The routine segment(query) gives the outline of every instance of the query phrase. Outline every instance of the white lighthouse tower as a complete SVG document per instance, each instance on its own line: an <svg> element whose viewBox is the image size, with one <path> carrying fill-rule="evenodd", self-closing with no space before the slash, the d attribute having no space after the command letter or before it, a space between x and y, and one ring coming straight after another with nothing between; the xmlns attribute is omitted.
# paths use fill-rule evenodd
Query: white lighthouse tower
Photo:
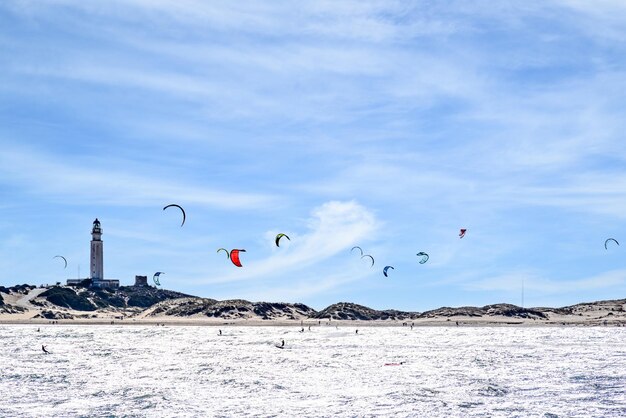
<svg viewBox="0 0 626 418"><path fill-rule="evenodd" d="M88 278L68 279L66 284L69 286L84 286L86 282L91 282L90 286L96 288L115 288L119 287L119 280L113 279L105 280L103 272L103 242L101 238L102 232L100 221L96 218L93 224L91 235L92 235L90 257L90 275Z"/></svg>
<svg viewBox="0 0 626 418"><path fill-rule="evenodd" d="M103 242L101 239L102 232L101 225L97 217L93 223L92 233L90 266L91 264L90 273L90 277L94 283L104 280L103 269Z"/></svg>

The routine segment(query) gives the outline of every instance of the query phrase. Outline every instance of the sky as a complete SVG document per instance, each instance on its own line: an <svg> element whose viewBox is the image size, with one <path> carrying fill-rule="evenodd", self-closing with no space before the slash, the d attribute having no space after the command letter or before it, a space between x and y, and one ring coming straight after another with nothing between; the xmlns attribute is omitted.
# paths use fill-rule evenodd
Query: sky
<svg viewBox="0 0 626 418"><path fill-rule="evenodd" d="M162 288L218 299L300 302L319 310L341 300L377 308L422 311L439 307L512 303L525 306L563 306L585 301L621 298L626 296L626 32L626 4L621 1L343 1L244 1L138 0L95 2L77 0L11 1L0 2L0 285L51 283L88 275L91 222L97 217L103 223L104 275L132 285L135 275L151 276L160 270ZM219 247L243 249L241 269L233 266ZM162 208L172 202L184 207L188 216L183 228L178 210ZM358 245L375 259L374 267L351 247ZM280 232L290 236L277 249L273 238ZM418 264L420 250L431 255L427 263ZM386 264L394 267L386 279L381 272ZM623 244L603 247L608 237ZM68 269L54 255L67 257ZM468 230L463 240L458 237L460 227Z"/></svg>

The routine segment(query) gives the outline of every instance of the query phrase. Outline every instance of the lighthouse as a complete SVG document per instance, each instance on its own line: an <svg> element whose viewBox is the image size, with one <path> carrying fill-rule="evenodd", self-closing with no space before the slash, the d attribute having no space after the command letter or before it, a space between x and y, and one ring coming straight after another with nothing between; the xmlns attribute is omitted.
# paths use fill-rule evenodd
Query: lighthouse
<svg viewBox="0 0 626 418"><path fill-rule="evenodd" d="M96 218L94 222L93 222L91 246L90 271L90 277L93 282L104 280L103 269L103 241L101 240L102 232L100 221Z"/></svg>
<svg viewBox="0 0 626 418"><path fill-rule="evenodd" d="M95 288L115 288L119 287L119 280L113 279L105 280L103 272L103 251L102 230L100 221L96 218L93 223L91 234L92 236L90 250L90 276L87 278L67 279L67 286L89 286Z"/></svg>

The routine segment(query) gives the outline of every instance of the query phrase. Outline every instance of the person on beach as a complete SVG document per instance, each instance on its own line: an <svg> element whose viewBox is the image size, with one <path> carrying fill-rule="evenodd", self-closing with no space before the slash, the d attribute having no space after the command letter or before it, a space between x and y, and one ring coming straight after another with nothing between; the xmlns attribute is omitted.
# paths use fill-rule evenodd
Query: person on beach
<svg viewBox="0 0 626 418"><path fill-rule="evenodd" d="M49 350L48 352L45 345L42 345L42 351L46 354L50 354Z"/></svg>
<svg viewBox="0 0 626 418"><path fill-rule="evenodd" d="M358 334L358 329L356 329L355 334Z"/></svg>
<svg viewBox="0 0 626 418"><path fill-rule="evenodd" d="M221 337L222 333L221 328L219 331L219 334Z"/></svg>

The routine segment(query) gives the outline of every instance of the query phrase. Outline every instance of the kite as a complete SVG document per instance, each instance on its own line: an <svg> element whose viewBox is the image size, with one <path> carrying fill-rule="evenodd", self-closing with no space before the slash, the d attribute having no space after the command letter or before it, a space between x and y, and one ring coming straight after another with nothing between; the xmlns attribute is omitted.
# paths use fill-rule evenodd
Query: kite
<svg viewBox="0 0 626 418"><path fill-rule="evenodd" d="M418 262L421 264L423 264L427 262L429 258L429 255L426 253L424 252L420 252L415 255L422 257L422 259Z"/></svg>
<svg viewBox="0 0 626 418"><path fill-rule="evenodd" d="M239 258L239 253L242 252L246 252L246 250L244 249L234 249L230 251L230 258L233 264L238 267L242 267L242 265Z"/></svg>
<svg viewBox="0 0 626 418"><path fill-rule="evenodd" d="M64 268L67 268L67 262L66 258L60 255L57 255L53 257L53 259L56 258L62 258L64 262Z"/></svg>
<svg viewBox="0 0 626 418"><path fill-rule="evenodd" d="M359 249L359 250L361 254L362 257L363 255L363 249L362 251L361 247L357 246L353 247L352 246L351 252L355 249Z"/></svg>
<svg viewBox="0 0 626 418"><path fill-rule="evenodd" d="M160 286L159 276L162 274L166 274L162 272L156 272L153 277L153 282L154 280L155 285Z"/></svg>
<svg viewBox="0 0 626 418"><path fill-rule="evenodd" d="M287 235L283 233L278 233L275 239L275 243L278 248L279 246L279 242L282 237L286 237L289 241L290 239Z"/></svg>
<svg viewBox="0 0 626 418"><path fill-rule="evenodd" d="M373 267L375 262L373 257L370 255L365 255L361 256L361 259L365 257L369 257L372 261L372 262L371 266Z"/></svg>
<svg viewBox="0 0 626 418"><path fill-rule="evenodd" d="M460 229L459 238L461 238L461 239L465 236L466 230L467 229Z"/></svg>
<svg viewBox="0 0 626 418"><path fill-rule="evenodd" d="M608 238L605 242L604 245L606 250L607 248L608 250L608 246L607 245L609 241L614 241L619 247L619 243L616 239L612 238Z"/></svg>
<svg viewBox="0 0 626 418"><path fill-rule="evenodd" d="M219 248L217 251L218 254L220 251L224 251L226 254L228 259L229 256L229 254L228 250L227 250L224 248Z"/></svg>
<svg viewBox="0 0 626 418"><path fill-rule="evenodd" d="M186 214L183 208L180 206L176 204L170 204L166 206L162 209L164 210L170 207L176 207L180 209L182 213L183 217L182 223L181 224L181 228L184 224L186 219Z"/></svg>
<svg viewBox="0 0 626 418"><path fill-rule="evenodd" d="M386 266L385 268L384 266L383 273L385 277L388 277L388 273L387 272L389 268L394 269L394 267L390 266Z"/></svg>

